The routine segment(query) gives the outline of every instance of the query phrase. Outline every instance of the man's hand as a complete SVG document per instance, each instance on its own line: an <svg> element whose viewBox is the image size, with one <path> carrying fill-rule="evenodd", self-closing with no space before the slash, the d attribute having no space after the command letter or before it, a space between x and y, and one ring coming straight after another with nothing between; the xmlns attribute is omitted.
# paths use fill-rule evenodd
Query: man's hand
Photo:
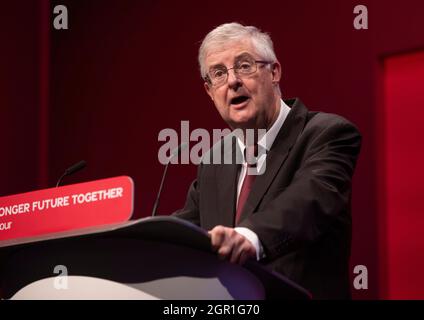
<svg viewBox="0 0 424 320"><path fill-rule="evenodd" d="M252 243L247 239L232 228L221 226L217 226L208 232L211 237L211 241L213 250L217 251L219 257L225 259L229 259L231 263L237 263L241 265L245 263L248 258L256 258L256 250Z"/></svg>

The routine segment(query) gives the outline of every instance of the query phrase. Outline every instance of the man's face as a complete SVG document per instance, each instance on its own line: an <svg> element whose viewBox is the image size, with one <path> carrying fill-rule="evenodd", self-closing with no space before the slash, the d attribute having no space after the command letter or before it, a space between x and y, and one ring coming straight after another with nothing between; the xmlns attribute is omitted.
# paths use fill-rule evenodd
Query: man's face
<svg viewBox="0 0 424 320"><path fill-rule="evenodd" d="M256 72L249 75L239 75L235 74L233 69L228 71L228 80L219 86L215 86L205 82L205 89L213 101L222 118L225 120L232 129L239 128L243 129L252 128L263 128L268 129L278 115L279 95L275 89L280 79L281 73L280 63L276 62L270 65L258 63ZM246 59L257 60L264 60L256 52L250 40L246 39L241 41L233 42L221 48L209 51L206 56L205 60L205 64L208 71L223 67L230 68L241 63Z"/></svg>

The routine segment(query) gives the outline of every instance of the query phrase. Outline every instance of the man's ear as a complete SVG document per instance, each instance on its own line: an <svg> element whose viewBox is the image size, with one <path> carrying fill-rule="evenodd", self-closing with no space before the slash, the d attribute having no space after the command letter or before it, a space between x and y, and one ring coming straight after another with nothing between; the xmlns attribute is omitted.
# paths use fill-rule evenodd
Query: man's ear
<svg viewBox="0 0 424 320"><path fill-rule="evenodd" d="M207 94L208 94L212 101L214 101L212 93L212 90L209 84L207 84L209 83L205 81L204 83L204 87Z"/></svg>
<svg viewBox="0 0 424 320"><path fill-rule="evenodd" d="M271 67L272 79L274 83L279 83L279 82L281 78L281 66L279 62L277 61L273 63L272 62Z"/></svg>

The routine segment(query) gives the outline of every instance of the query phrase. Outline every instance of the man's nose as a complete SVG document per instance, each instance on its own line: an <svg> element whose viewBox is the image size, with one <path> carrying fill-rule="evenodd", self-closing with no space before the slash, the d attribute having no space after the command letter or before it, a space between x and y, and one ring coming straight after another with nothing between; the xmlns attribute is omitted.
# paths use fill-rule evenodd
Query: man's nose
<svg viewBox="0 0 424 320"><path fill-rule="evenodd" d="M228 73L228 86L231 88L236 88L240 86L241 84L241 80L239 76L234 70L233 68L232 68L227 71Z"/></svg>

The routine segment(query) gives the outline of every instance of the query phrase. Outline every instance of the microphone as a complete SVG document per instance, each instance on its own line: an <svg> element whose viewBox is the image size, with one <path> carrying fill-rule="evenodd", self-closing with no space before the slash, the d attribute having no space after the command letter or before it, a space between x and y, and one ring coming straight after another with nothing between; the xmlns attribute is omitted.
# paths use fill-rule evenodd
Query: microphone
<svg viewBox="0 0 424 320"><path fill-rule="evenodd" d="M157 196L154 204L151 216L153 217L156 215L156 211L158 207L160 197L164 183L168 167L169 164L174 157L178 156L181 151L185 149L188 145L188 143L183 143L180 145L171 152L171 154L167 160L167 162L165 166Z"/></svg>
<svg viewBox="0 0 424 320"><path fill-rule="evenodd" d="M66 176L72 175L74 173L86 167L87 164L86 161L82 160L77 163L73 165L67 169L65 171L62 175L57 182L56 186L57 188L60 184L63 178Z"/></svg>

